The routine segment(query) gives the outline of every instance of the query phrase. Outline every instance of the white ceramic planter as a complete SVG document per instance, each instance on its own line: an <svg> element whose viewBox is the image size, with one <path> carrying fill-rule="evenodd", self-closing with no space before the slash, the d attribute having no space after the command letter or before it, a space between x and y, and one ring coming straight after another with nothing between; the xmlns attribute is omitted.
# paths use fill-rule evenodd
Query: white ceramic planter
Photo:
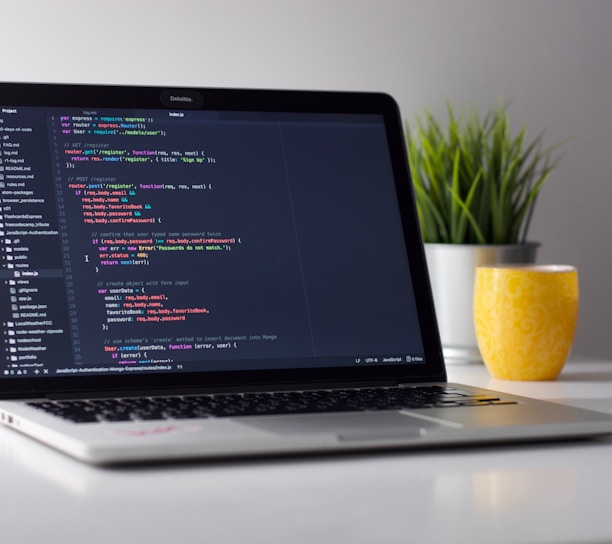
<svg viewBox="0 0 612 544"><path fill-rule="evenodd" d="M475 334L473 320L473 291L475 270L478 265L509 263L535 263L538 242L513 245L429 244L425 244L425 250L444 355L446 362L466 362L481 361Z"/></svg>

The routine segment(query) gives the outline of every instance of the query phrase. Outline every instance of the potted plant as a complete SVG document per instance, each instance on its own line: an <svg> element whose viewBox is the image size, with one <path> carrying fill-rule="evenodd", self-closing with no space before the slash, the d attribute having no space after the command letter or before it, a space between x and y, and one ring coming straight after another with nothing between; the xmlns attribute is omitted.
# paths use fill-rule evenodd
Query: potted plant
<svg viewBox="0 0 612 544"><path fill-rule="evenodd" d="M452 104L447 104L448 120L446 128L427 110L423 118L417 117L414 127L406 126L406 139L418 213L425 247L445 358L449 360L479 360L472 316L473 279L476 266L483 264L534 262L538 244L528 241L527 234L539 191L560 160L557 150L563 142L544 149L542 133L528 143L525 125L516 134L512 134L506 105L501 103L482 118L475 111L467 116L456 116Z"/></svg>

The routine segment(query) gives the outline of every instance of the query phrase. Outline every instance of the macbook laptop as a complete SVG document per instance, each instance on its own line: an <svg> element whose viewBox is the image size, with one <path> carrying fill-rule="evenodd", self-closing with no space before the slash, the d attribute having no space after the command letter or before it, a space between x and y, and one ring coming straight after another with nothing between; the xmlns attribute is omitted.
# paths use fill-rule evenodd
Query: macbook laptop
<svg viewBox="0 0 612 544"><path fill-rule="evenodd" d="M401 119L395 101L384 94L29 84L0 84L0 316L2 340L0 421L80 460L98 464L185 459L426 447L590 436L612 432L612 417L553 404L447 383L407 164Z"/></svg>

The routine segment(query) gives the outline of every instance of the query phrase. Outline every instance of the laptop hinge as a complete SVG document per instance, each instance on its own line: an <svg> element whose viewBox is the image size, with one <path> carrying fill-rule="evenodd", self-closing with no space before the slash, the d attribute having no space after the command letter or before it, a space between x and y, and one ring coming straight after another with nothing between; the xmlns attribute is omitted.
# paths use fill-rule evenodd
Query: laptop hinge
<svg viewBox="0 0 612 544"><path fill-rule="evenodd" d="M47 399L55 401L64 400L109 398L172 396L236 393L294 391L332 389L397 386L398 382L389 380L381 381L370 381L346 382L325 382L305 384L304 383L262 384L246 386L195 387L150 389L142 390L98 390L71 392L50 393L42 396Z"/></svg>

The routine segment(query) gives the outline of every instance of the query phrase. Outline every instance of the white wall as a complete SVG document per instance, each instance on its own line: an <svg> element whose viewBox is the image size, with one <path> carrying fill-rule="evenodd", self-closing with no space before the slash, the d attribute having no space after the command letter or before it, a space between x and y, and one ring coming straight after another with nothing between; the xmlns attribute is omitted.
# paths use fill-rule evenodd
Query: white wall
<svg viewBox="0 0 612 544"><path fill-rule="evenodd" d="M511 114L516 127L526 121L533 135L546 128L548 142L577 135L560 167L541 195L530 237L543 243L539 261L573 263L580 268L582 291L581 316L575 350L582 353L612 357L612 326L608 317L612 303L612 214L607 213L612 202L612 182L609 178L612 81L612 2L603 0L93 0L0 0L0 81L86 82L179 85L383 90L395 95L407 120L427 107L442 115L447 98L460 107L474 105L484 111L497 104L499 98L512 99Z"/></svg>

